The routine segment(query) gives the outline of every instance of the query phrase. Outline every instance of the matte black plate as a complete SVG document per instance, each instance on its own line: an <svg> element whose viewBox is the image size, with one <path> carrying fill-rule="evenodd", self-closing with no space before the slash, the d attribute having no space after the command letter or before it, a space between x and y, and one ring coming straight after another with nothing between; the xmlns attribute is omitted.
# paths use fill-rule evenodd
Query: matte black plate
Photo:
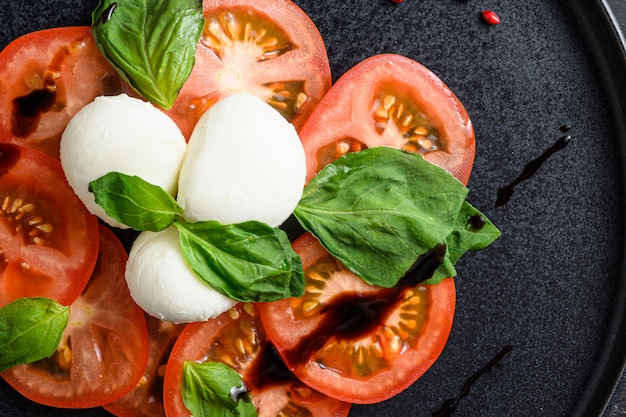
<svg viewBox="0 0 626 417"><path fill-rule="evenodd" d="M503 237L486 250L466 255L457 266L458 308L450 340L438 362L412 388L382 404L353 407L351 416L430 416L447 399L458 395L466 379L485 364L506 344L514 348L501 362L501 366L480 378L458 407L455 416L603 416L623 371L626 351L624 248L624 199L623 170L626 153L626 60L611 15L601 0L505 0L479 1L449 0L406 0L398 5L388 0L361 0L339 1L295 0L317 23L325 40L335 78L361 60L376 53L393 52L409 56L429 67L450 86L466 107L475 125L477 145L476 163L469 185L469 200L501 228ZM0 10L0 47L21 34L49 27L89 23L96 0L22 0L5 2ZM82 411L54 410L25 401L2 381L0 385L0 415L25 416L107 416L101 409ZM551 156L534 176L518 185L508 205L494 207L498 189L516 179L526 164L552 146L563 134L559 127L570 124L571 144ZM499 26L485 25L479 14L484 7L496 11L503 21Z"/></svg>

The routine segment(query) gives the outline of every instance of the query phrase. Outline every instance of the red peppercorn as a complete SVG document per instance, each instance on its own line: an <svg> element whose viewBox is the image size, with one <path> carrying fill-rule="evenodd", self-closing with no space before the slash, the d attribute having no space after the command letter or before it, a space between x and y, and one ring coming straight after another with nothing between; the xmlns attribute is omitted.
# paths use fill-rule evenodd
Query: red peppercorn
<svg viewBox="0 0 626 417"><path fill-rule="evenodd" d="M399 3L403 2L403 0L390 0L395 3Z"/></svg>
<svg viewBox="0 0 626 417"><path fill-rule="evenodd" d="M482 17L485 22L491 25L497 25L501 23L501 19L500 18L496 13L491 10L483 10L482 13Z"/></svg>

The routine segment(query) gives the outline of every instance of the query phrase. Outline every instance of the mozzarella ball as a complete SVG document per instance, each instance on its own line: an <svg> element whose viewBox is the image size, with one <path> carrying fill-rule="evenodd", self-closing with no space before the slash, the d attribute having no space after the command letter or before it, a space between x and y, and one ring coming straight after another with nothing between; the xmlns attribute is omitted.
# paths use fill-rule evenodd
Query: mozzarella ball
<svg viewBox="0 0 626 417"><path fill-rule="evenodd" d="M179 241L179 233L175 226L171 226L161 232L141 232L131 247L125 273L127 283L132 297L136 303L149 314L162 320L180 323L203 321L216 316L234 306L236 302L213 289L189 267L184 257Z"/></svg>
<svg viewBox="0 0 626 417"><path fill-rule="evenodd" d="M301 197L305 181L306 167L304 150L294 127L276 110L260 99L248 93L237 93L217 102L200 118L190 138L187 152L180 171L178 202L184 210L186 218L190 221L216 220L224 224L238 223L250 220L257 220L277 227L291 215Z"/></svg>
<svg viewBox="0 0 626 417"><path fill-rule="evenodd" d="M60 145L60 155L61 163L70 186L90 211L112 226L123 228L127 227L108 216L95 201L95 195L88 190L89 183L111 172L119 172L129 175L136 175L150 183L161 187L175 197L179 171L186 148L186 140L177 125L167 116L148 102L122 94L117 96L106 96L98 97L74 115L63 133Z"/></svg>

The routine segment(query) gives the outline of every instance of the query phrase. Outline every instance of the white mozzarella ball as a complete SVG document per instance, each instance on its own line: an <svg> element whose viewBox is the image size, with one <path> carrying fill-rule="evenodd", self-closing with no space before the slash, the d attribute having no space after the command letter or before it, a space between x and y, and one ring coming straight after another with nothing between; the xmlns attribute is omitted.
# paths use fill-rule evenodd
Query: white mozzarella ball
<svg viewBox="0 0 626 417"><path fill-rule="evenodd" d="M304 150L294 127L276 110L260 99L248 93L237 93L217 102L199 120L190 138L187 152L180 171L178 202L185 211L185 217L191 221L216 220L226 225L251 220L261 221L273 226L279 226L291 215L301 197L305 181L306 167Z"/></svg>
<svg viewBox="0 0 626 417"><path fill-rule="evenodd" d="M74 115L63 133L60 145L60 156L63 169L70 185L89 210L110 225L121 228L128 228L106 215L103 209L96 203L93 193L88 191L89 183L111 172L119 172L129 175L135 175L155 185L162 187L172 195L176 196L178 175L183 157L186 150L186 141L179 128L169 117L148 102L122 94L117 96L98 97Z"/></svg>
<svg viewBox="0 0 626 417"><path fill-rule="evenodd" d="M235 305L235 301L214 290L191 269L185 260L179 241L179 233L174 225L160 232L142 232L132 245L126 267L126 280L132 297L136 303L149 314L162 320L180 323L203 321L218 315Z"/></svg>

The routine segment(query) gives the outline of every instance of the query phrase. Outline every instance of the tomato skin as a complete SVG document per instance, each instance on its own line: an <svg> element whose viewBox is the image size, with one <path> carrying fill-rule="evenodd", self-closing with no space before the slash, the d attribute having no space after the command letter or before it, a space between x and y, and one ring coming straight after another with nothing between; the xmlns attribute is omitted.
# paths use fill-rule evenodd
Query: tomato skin
<svg viewBox="0 0 626 417"><path fill-rule="evenodd" d="M78 26L47 29L23 35L12 42L0 53L0 109L6 117L0 118L0 137L2 141L32 147L59 160L59 143L61 135L69 119L79 110L99 95L111 95L131 91L98 50L88 26Z"/></svg>
<svg viewBox="0 0 626 417"><path fill-rule="evenodd" d="M143 311L132 301L124 277L124 272L127 255L123 245L111 230L100 225L100 256L91 280L83 293L70 307L70 318L59 347L52 357L31 364L16 366L0 373L7 383L28 399L44 405L66 408L90 408L110 403L130 391L142 377L148 358L148 333Z"/></svg>
<svg viewBox="0 0 626 417"><path fill-rule="evenodd" d="M87 284L97 260L99 231L97 218L88 211L67 183L60 163L47 155L26 147L0 142L0 265L0 307L22 297L41 296L51 298L65 305L71 304L81 293Z"/></svg>
<svg viewBox="0 0 626 417"><path fill-rule="evenodd" d="M173 349L166 369L164 395L165 410L168 417L189 417L190 413L184 405L181 392L182 370L185 361L190 360L201 362L209 360L215 361L220 360L239 372L248 389L260 417L272 417L278 415L290 416L331 417L345 417L349 412L350 404L332 399L314 391L294 378L281 375L273 375L274 366L280 368L280 364L267 361L269 345L258 316L257 305L250 303L240 303L216 318L203 322L189 324L180 336Z"/></svg>
<svg viewBox="0 0 626 417"><path fill-rule="evenodd" d="M385 303L386 290L369 285L331 259L332 269L324 270L316 266L330 259L330 255L312 235L307 233L294 242L293 247L301 257L305 272L306 288L304 297L260 304L261 319L268 335L290 371L309 386L333 398L348 402L365 404L383 401L403 391L428 370L442 352L451 330L456 300L454 280L450 277L435 285L420 284L416 287L404 289L401 298L388 304L393 309L386 314L372 318L366 310L364 323L357 320L353 324L336 323L330 328L323 328L325 318L335 308L341 309L341 300L347 295L358 302L370 300L374 303ZM359 313L348 308L349 318L359 317Z"/></svg>
<svg viewBox="0 0 626 417"><path fill-rule="evenodd" d="M290 0L203 0L205 18L208 22L197 48L195 65L172 108L167 112L177 123L187 138L201 115L215 102L235 92L245 91L256 95L274 106L299 130L332 83L330 68L324 42L316 26L304 11ZM213 17L218 17L225 10L251 22L254 36L245 30L245 22L241 23L238 18L230 19L228 28L211 23ZM264 41L281 39L276 46L264 43ZM230 32L234 26L239 32ZM267 36L258 34L267 31ZM211 33L218 35L211 39ZM297 104L294 110L292 100Z"/></svg>
<svg viewBox="0 0 626 417"><path fill-rule="evenodd" d="M425 67L411 59L396 54L381 54L365 59L342 75L324 97L300 131L300 135L307 157L307 181L311 180L327 161L320 163L319 151L327 146L341 141L358 143L358 148L380 146L403 147L409 150L417 144L407 144L407 137L414 135L403 124L411 125L421 114L437 133L441 144L439 148L424 152L425 159L448 170L460 181L467 184L473 164L475 152L475 142L473 126L466 111L458 99L442 80ZM392 108L389 115L379 116L376 111L384 112L385 106ZM381 95L389 94L390 103L381 104ZM406 109L415 106L418 110L410 114ZM392 103L392 98L401 104Z"/></svg>

